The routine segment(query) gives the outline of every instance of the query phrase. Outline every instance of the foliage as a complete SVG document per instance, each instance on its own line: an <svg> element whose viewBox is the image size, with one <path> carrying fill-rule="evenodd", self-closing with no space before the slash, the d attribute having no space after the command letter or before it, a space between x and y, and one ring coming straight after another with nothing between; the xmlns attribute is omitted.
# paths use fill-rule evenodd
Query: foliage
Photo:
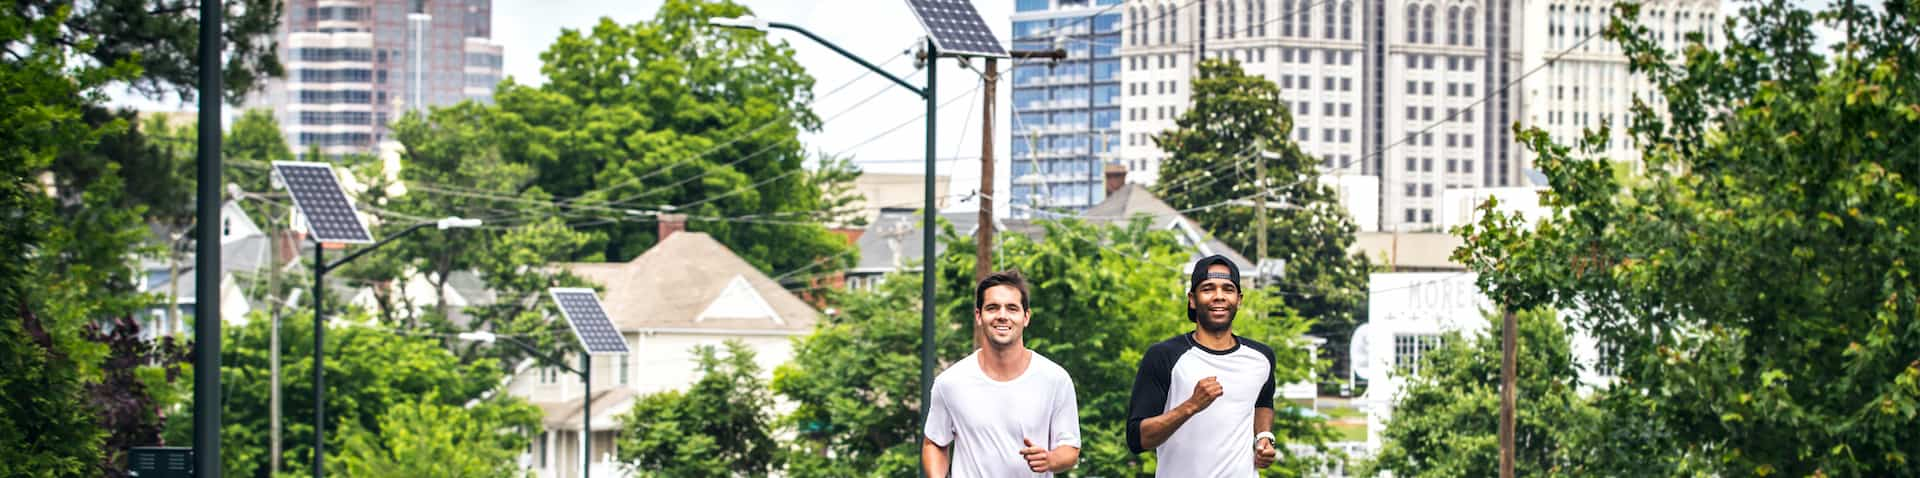
<svg viewBox="0 0 1920 478"><path fill-rule="evenodd" d="M160 446L164 421L164 408L182 403L180 389L190 393L187 382L179 380L190 367L188 350L168 336L151 342L141 339L139 322L123 316L106 327L99 323L89 324L87 339L105 345L110 353L102 364L103 380L86 385L90 405L96 412L100 428L108 433L97 470L100 476L127 477L126 453L133 446Z"/></svg>
<svg viewBox="0 0 1920 478"><path fill-rule="evenodd" d="M1215 237L1248 256L1257 255L1259 245L1257 211L1251 205L1235 205L1231 201L1250 201L1265 193L1268 203L1267 256L1285 261L1284 276L1271 284L1261 284L1285 296L1291 308L1316 321L1312 333L1329 339L1323 349L1336 360L1336 371L1344 371L1349 338L1364 315L1366 277L1370 267L1365 256L1347 252L1358 229L1338 202L1333 188L1320 182L1319 160L1301 151L1291 139L1293 120L1273 81L1245 73L1236 62L1202 61L1192 87L1192 105L1176 121L1177 128L1154 136L1155 143L1168 153L1153 191L1171 206L1184 211ZM1265 162L1265 178L1258 177L1255 161Z"/></svg>
<svg viewBox="0 0 1920 478"><path fill-rule="evenodd" d="M407 413L434 414L420 398L433 394L431 405L457 407L491 393L506 373L491 358L463 363L440 339L405 334L372 324L363 314L331 318L326 337L326 412L330 455L343 454L350 429L379 434L385 429L381 420L391 412L401 414L389 418L405 421ZM222 351L222 383L227 392L223 401L222 460L229 476L256 477L273 476L269 466L270 410L261 404L270 403L270 321L256 311L244 325L225 327ZM282 463L288 473L310 463L313 426L313 343L308 340L283 340L281 357L283 433ZM498 402L502 409L494 411L468 410L476 428L490 431L514 426L521 434L536 424L521 422L523 413L510 408L527 405ZM284 317L281 328L282 337L312 337L314 323L308 310ZM168 420L167 441L184 444L190 437L190 412ZM530 442L522 435L514 449L525 448ZM392 412L396 407L420 407L412 412ZM379 451L390 445L377 442L367 444Z"/></svg>
<svg viewBox="0 0 1920 478"><path fill-rule="evenodd" d="M1127 453L1122 426L1136 366L1148 346L1194 327L1185 318L1183 267L1190 254L1169 232L1153 230L1145 220L1119 226L1095 226L1075 220L1046 223L1042 240L1011 234L995 253L1004 260L994 267L1020 269L1031 281L1033 321L1025 332L1026 346L1062 365L1075 379L1085 448L1077 473L1095 476L1120 476L1151 469L1148 459ZM918 470L918 417L919 273L895 273L874 291L845 293L835 297L839 312L796 346L794 361L776 371L774 389L799 405L789 419L803 437L790 461L793 476L894 476ZM973 249L971 239L958 236L949 225L944 227L945 252L937 258L939 318L936 331L942 368L971 352ZM1283 383L1306 379L1314 368L1307 351L1294 343L1310 323L1287 310L1277 297L1255 291L1244 305L1234 332L1275 346L1278 363L1275 377ZM1276 413L1275 432L1286 442L1318 446L1331 438L1322 421L1292 413ZM1272 476L1298 476L1320 464L1314 458L1288 457L1268 473Z"/></svg>
<svg viewBox="0 0 1920 478"><path fill-rule="evenodd" d="M199 93L199 0L123 0L87 2L64 0L32 0L19 2L11 7L14 13L29 19L56 19L64 28L36 40L66 48L100 65L127 64L141 73L125 78L129 89L157 100L171 93L188 102ZM266 79L283 73L273 35L281 24L282 3L271 0L225 0L221 40L224 61L221 70L226 102L238 105L247 94L263 87Z"/></svg>
<svg viewBox="0 0 1920 478"><path fill-rule="evenodd" d="M1726 47L1707 50L1692 33L1679 65L1633 22L1639 7L1624 4L1605 34L1622 45L1636 72L1649 76L1667 102L1664 111L1637 97L1631 131L1646 163L1645 175L1617 181L1603 157L1605 131L1593 132L1574 146L1555 144L1539 130L1521 134L1552 186L1543 201L1555 215L1532 227L1495 214L1461 230L1468 244L1455 256L1480 274L1481 287L1508 307L1581 310L1574 323L1597 336L1606 365L1618 370L1619 382L1600 399L1605 414L1641 424L1630 437L1635 453L1609 453L1594 460L1667 475L1916 476L1920 437L1920 280L1912 272L1920 247L1912 227L1920 222L1920 162L1912 153L1911 138L1920 137L1920 54L1910 43L1920 32L1920 3L1890 2L1883 9L1831 7L1817 18L1850 26L1852 40L1827 57L1819 55L1808 27L1817 15L1778 0L1750 4L1723 28Z"/></svg>
<svg viewBox="0 0 1920 478"><path fill-rule="evenodd" d="M531 476L530 472L522 471L515 459L529 446L529 438L519 431L538 426L542 415L539 408L514 399L483 400L468 407L444 403L436 392L429 392L418 401L398 403L379 416L377 429L369 429L350 423L339 432L344 443L338 458L327 461L330 472L340 476L445 478L462 477L510 477Z"/></svg>
<svg viewBox="0 0 1920 478"><path fill-rule="evenodd" d="M703 376L684 392L668 391L641 397L622 419L616 446L620 461L643 476L697 477L764 476L781 468L777 446L772 436L772 400L750 347L740 341L727 341L727 357L721 358L713 346L699 346L694 349Z"/></svg>
<svg viewBox="0 0 1920 478"><path fill-rule="evenodd" d="M824 258L841 267L853 264L850 243L809 219L825 219L844 211L824 194L823 183L842 182L853 174L843 161L825 160L826 170L809 170L797 134L820 123L809 109L812 82L784 42L770 42L764 34L707 26L706 19L751 14L732 1L670 0L661 6L655 18L626 26L605 18L590 31L564 30L542 57L546 84L527 87L510 79L499 86L492 106L465 105L400 130L411 160L503 162L480 173L501 175L482 184L424 182L458 177L410 177L407 187L449 185L466 190L429 192L440 203L464 215L514 221L559 216L583 232L605 233L592 255L620 262L637 256L657 243L655 214L670 205L693 221L689 229L709 233L762 271L792 270ZM568 198L557 211L535 206L553 197Z"/></svg>
<svg viewBox="0 0 1920 478"><path fill-rule="evenodd" d="M1411 377L1394 404L1394 419L1387 423L1383 447L1360 476L1375 476L1385 472L1404 477L1498 476L1499 472L1499 423L1502 319L1495 315L1485 333L1469 337L1448 333L1440 346L1424 354L1419 375ZM1585 468L1580 460L1593 437L1586 434L1599 428L1605 421L1596 406L1581 395L1580 366L1574 361L1569 339L1573 332L1548 311L1531 311L1516 314L1520 347L1517 362L1518 407L1515 416L1515 443L1524 444L1516 453L1516 474L1524 476L1584 476L1613 474L1619 470Z"/></svg>

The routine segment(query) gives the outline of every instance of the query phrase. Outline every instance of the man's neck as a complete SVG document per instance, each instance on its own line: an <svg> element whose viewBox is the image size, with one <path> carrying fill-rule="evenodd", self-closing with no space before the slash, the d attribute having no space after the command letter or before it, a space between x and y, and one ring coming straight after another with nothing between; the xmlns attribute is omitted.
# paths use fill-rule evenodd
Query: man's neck
<svg viewBox="0 0 1920 478"><path fill-rule="evenodd" d="M983 372L991 379L997 381L1009 381L1022 375L1026 370L1031 362L1032 354L1020 341L1006 346L998 346L990 343L981 349L978 355L979 364Z"/></svg>
<svg viewBox="0 0 1920 478"><path fill-rule="evenodd" d="M1237 339L1235 339L1230 329L1218 331L1211 331L1204 327L1197 327L1193 335L1195 342L1205 348L1218 351L1230 349L1237 345Z"/></svg>

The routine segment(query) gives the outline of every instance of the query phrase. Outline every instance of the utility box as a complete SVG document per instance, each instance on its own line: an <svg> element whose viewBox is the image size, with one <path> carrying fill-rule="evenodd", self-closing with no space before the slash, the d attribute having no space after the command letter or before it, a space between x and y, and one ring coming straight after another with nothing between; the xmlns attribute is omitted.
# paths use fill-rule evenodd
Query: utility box
<svg viewBox="0 0 1920 478"><path fill-rule="evenodd" d="M193 449L186 447L132 447L129 452L129 476L140 478L195 478Z"/></svg>

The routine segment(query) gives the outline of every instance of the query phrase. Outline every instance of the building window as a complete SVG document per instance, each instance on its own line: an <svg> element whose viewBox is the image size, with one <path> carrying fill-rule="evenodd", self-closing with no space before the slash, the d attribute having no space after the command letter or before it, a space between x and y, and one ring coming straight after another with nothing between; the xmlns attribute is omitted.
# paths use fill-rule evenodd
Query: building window
<svg viewBox="0 0 1920 478"><path fill-rule="evenodd" d="M1422 197L1427 197L1429 198L1433 196L1433 188L1431 183L1426 183L1421 185L1421 193Z"/></svg>
<svg viewBox="0 0 1920 478"><path fill-rule="evenodd" d="M1353 37L1353 15L1354 7L1352 1L1347 1L1342 4L1341 8L1342 12L1341 17L1342 28L1341 29L1341 38L1345 40L1351 40Z"/></svg>
<svg viewBox="0 0 1920 478"><path fill-rule="evenodd" d="M1422 172L1433 172L1433 164L1434 162L1432 158L1422 158Z"/></svg>
<svg viewBox="0 0 1920 478"><path fill-rule="evenodd" d="M1405 159L1405 172L1417 172L1417 159L1415 158L1409 157Z"/></svg>
<svg viewBox="0 0 1920 478"><path fill-rule="evenodd" d="M1458 169L1458 159L1448 159L1446 162L1446 173L1456 173Z"/></svg>
<svg viewBox="0 0 1920 478"><path fill-rule="evenodd" d="M1432 214L1432 208L1421 209L1421 222L1429 224L1433 223Z"/></svg>
<svg viewBox="0 0 1920 478"><path fill-rule="evenodd" d="M1328 4L1325 8L1323 18L1324 25L1323 30L1323 37L1330 40L1337 38L1337 31L1336 27L1337 17L1337 13L1333 5Z"/></svg>
<svg viewBox="0 0 1920 478"><path fill-rule="evenodd" d="M1418 185L1413 183L1408 183L1404 185L1405 192L1403 196L1410 197L1414 197L1418 191Z"/></svg>
<svg viewBox="0 0 1920 478"><path fill-rule="evenodd" d="M1411 223L1416 219L1416 211L1410 208L1405 210L1405 218L1404 222ZM1398 364L1400 358L1398 353L1396 353L1396 364Z"/></svg>
<svg viewBox="0 0 1920 478"><path fill-rule="evenodd" d="M1281 6L1281 36L1294 36L1294 0L1286 0Z"/></svg>
<svg viewBox="0 0 1920 478"><path fill-rule="evenodd" d="M1410 5L1407 7L1406 20L1406 43L1416 43L1418 39L1418 24L1419 10L1418 5Z"/></svg>
<svg viewBox="0 0 1920 478"><path fill-rule="evenodd" d="M1407 84L1406 92L1408 95L1412 95L1417 94L1418 90L1418 83L1414 81L1409 81L1405 83Z"/></svg>
<svg viewBox="0 0 1920 478"><path fill-rule="evenodd" d="M1458 45L1460 26L1460 10L1458 6L1449 8L1447 16L1447 25L1448 31L1446 45Z"/></svg>
<svg viewBox="0 0 1920 478"><path fill-rule="evenodd" d="M1475 42L1474 37L1474 10L1471 6L1464 10L1463 33L1463 44L1469 46L1473 46ZM1471 62L1469 62L1469 71L1471 71Z"/></svg>
<svg viewBox="0 0 1920 478"><path fill-rule="evenodd" d="M625 385L629 384L629 378L631 374L630 369L632 357L631 355L623 355L618 356L619 364L619 375L618 380L621 385Z"/></svg>
<svg viewBox="0 0 1920 478"><path fill-rule="evenodd" d="M1311 26L1311 21L1310 10L1315 0L1300 0L1298 11L1291 11L1287 13L1297 15L1299 24L1296 32L1298 37L1306 37L1310 36Z"/></svg>
<svg viewBox="0 0 1920 478"><path fill-rule="evenodd" d="M1435 19L1436 14L1434 6L1428 4L1423 11L1422 26L1422 42L1428 44L1435 44L1434 37Z"/></svg>
<svg viewBox="0 0 1920 478"><path fill-rule="evenodd" d="M1407 110L1407 120L1418 120L1418 108L1410 106L1406 108Z"/></svg>

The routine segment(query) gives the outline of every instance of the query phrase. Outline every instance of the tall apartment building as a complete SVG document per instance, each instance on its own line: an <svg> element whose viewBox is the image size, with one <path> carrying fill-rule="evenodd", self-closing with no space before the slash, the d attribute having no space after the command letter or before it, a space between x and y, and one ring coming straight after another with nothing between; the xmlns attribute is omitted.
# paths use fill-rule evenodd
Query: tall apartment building
<svg viewBox="0 0 1920 478"><path fill-rule="evenodd" d="M1038 209L1082 211L1104 200L1103 164L1119 160L1121 77L1120 61L1122 17L1117 0L1016 0L1016 12L1012 15L1014 49L1022 50L1066 49L1068 58L1056 63L1025 59L1014 67L1012 77L1011 204L1014 215L1024 217Z"/></svg>
<svg viewBox="0 0 1920 478"><path fill-rule="evenodd" d="M1525 30L1523 64L1528 69L1539 67L1561 53L1567 54L1523 82L1526 101L1522 102L1525 123L1548 131L1560 144L1573 144L1586 129L1612 128L1608 143L1609 157L1639 167L1640 152L1627 135L1633 98L1638 96L1657 112L1665 112L1665 100L1644 76L1630 74L1627 60L1618 45L1596 37L1581 44L1582 39L1605 27L1610 15L1610 3L1558 0L1528 3L1526 17L1542 19ZM1723 40L1718 26L1723 22L1718 1L1696 0L1688 1L1654 1L1644 4L1639 22L1675 63L1695 32L1708 47L1717 47Z"/></svg>
<svg viewBox="0 0 1920 478"><path fill-rule="evenodd" d="M1188 106L1195 58L1231 59L1280 86L1282 99L1294 119L1292 137L1304 152L1320 157L1325 176L1357 175L1378 177L1379 194L1352 196L1377 198L1378 224L1361 224L1367 230L1419 230L1436 228L1445 214L1441 193L1447 189L1527 186L1528 154L1513 139L1511 124L1539 125L1566 140L1603 121L1615 122L1616 151L1634 160L1623 135L1632 93L1657 101L1643 78L1630 75L1617 48L1596 37L1522 83L1519 78L1603 27L1610 3L1597 1L1261 0L1132 0L1120 8L1126 14L1121 52L1123 82L1120 159L1134 182L1154 183L1165 154L1152 142L1152 135L1175 127L1174 121ZM1644 19L1673 49L1682 45L1682 34L1716 22L1717 1L1652 2Z"/></svg>
<svg viewBox="0 0 1920 478"><path fill-rule="evenodd" d="M287 76L269 83L264 92L253 99L253 107L272 108L296 154L317 146L325 156L373 152L376 144L391 137L388 125L406 111L449 105L468 99L490 100L493 87L502 77L501 47L491 41L491 0L287 0L279 42Z"/></svg>

